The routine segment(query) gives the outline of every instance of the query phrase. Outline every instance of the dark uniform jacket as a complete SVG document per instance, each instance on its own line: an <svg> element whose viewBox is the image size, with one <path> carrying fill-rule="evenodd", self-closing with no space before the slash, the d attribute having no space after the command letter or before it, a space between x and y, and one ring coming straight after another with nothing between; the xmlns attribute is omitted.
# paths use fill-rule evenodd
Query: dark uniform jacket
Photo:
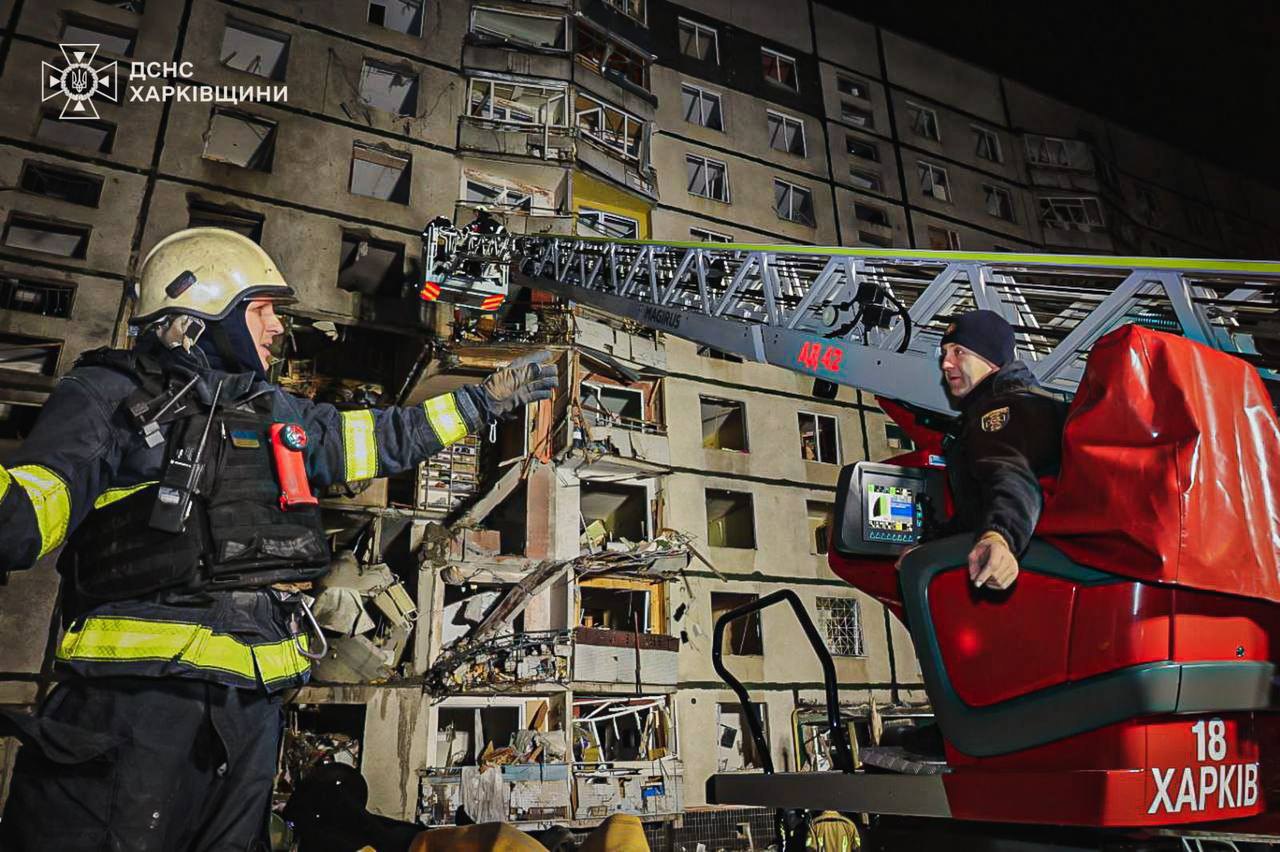
<svg viewBox="0 0 1280 852"><path fill-rule="evenodd" d="M107 366L79 364L62 379L46 403L29 437L0 470L0 571L25 569L60 546L89 514L160 480L167 443L148 447L123 404L139 385L124 372ZM191 594L165 593L99 605L77 615L58 647L59 665L83 675L185 676L244 686L261 684L272 692L305 682L309 663L299 652L286 610L270 590L221 591ZM230 375L210 370L199 355L165 348L149 334L137 346L180 375L200 375L195 391L207 405L219 378L226 378L222 392L226 401L270 395L272 420L302 424L308 436L304 459L312 487L384 476L405 470L479 428L485 419L472 386L435 397L418 406L344 411L287 393L246 373Z"/></svg>
<svg viewBox="0 0 1280 852"><path fill-rule="evenodd" d="M995 530L1005 538L1016 555L1025 552L1042 510L1043 495L1037 478L1057 472L1061 458L1061 443L1067 405L1041 389L1026 365L1016 360L984 379L961 402L961 414L943 445L955 513L940 531L945 535L972 532L978 535Z"/></svg>

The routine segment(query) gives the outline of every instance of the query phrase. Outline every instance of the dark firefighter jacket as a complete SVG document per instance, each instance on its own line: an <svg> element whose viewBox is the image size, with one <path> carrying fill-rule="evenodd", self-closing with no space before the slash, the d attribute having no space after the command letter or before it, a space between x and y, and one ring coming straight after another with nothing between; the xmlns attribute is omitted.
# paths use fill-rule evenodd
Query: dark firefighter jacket
<svg viewBox="0 0 1280 852"><path fill-rule="evenodd" d="M1057 472L1061 458L1061 444L1066 404L1041 389L1025 364L1016 360L981 381L961 402L961 414L943 445L955 513L940 531L944 534L1000 532L1016 555L1024 553L1042 511L1043 494L1037 477Z"/></svg>
<svg viewBox="0 0 1280 852"><path fill-rule="evenodd" d="M59 546L89 514L156 482L162 471L167 443L148 448L123 405L138 384L125 373L107 366L77 364L56 386L29 436L0 471L0 571L26 569ZM73 618L56 654L61 667L88 676L128 675L192 677L243 686L262 684L271 692L306 682L309 663L299 652L289 622L293 613L270 590L217 591L194 593L169 592L94 606ZM137 346L178 373L201 376L194 390L207 406L218 379L226 377L222 392L228 401L269 393L273 421L301 423L309 438L304 452L308 478L314 488L402 472L481 427L484 417L470 387L429 399L420 406L346 411L291 395L246 373L228 376L209 369L199 355L166 349L148 334Z"/></svg>

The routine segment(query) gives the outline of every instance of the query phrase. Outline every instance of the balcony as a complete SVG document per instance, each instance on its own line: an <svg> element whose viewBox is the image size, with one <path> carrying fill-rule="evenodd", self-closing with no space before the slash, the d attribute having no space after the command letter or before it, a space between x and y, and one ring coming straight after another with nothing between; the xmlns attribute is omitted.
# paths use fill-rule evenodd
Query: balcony
<svg viewBox="0 0 1280 852"><path fill-rule="evenodd" d="M621 684L633 687L638 683L658 687L673 687L677 684L679 640L675 637L661 634L639 633L624 630L579 627L574 630L573 681L597 684Z"/></svg>

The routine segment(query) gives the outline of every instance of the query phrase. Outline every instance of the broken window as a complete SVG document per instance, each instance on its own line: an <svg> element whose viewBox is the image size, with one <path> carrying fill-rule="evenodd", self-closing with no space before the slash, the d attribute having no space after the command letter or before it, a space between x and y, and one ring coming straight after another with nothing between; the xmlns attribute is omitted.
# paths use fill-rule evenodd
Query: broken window
<svg viewBox="0 0 1280 852"><path fill-rule="evenodd" d="M936 165L923 161L918 161L918 177L920 184L920 191L925 195L942 202L951 202L951 197L948 175L945 169Z"/></svg>
<svg viewBox="0 0 1280 852"><path fill-rule="evenodd" d="M410 202L411 155L392 152L357 142L353 146L350 193L405 204Z"/></svg>
<svg viewBox="0 0 1280 852"><path fill-rule="evenodd" d="M682 54L701 61L709 61L719 64L718 41L718 34L715 28L703 25L684 18L678 18L678 33L679 49Z"/></svg>
<svg viewBox="0 0 1280 852"><path fill-rule="evenodd" d="M811 190L774 178L775 212L780 219L813 227L815 223Z"/></svg>
<svg viewBox="0 0 1280 852"><path fill-rule="evenodd" d="M465 582L459 585L446 584L444 589L441 642L442 647L446 647L468 634L483 621L503 599L512 584ZM524 617L522 612L502 632L522 632L524 628Z"/></svg>
<svg viewBox="0 0 1280 852"><path fill-rule="evenodd" d="M757 610L728 622L726 627L723 648L725 654L736 655L763 655L761 611ZM741 593L711 592L712 620L713 626L721 616L739 607L752 603L758 599L758 595Z"/></svg>
<svg viewBox="0 0 1280 852"><path fill-rule="evenodd" d="M702 427L702 444L704 448L730 450L742 452L748 452L747 429L743 402L699 396Z"/></svg>
<svg viewBox="0 0 1280 852"><path fill-rule="evenodd" d="M858 231L858 241L863 244L886 248L892 247L893 243L891 238L863 231Z"/></svg>
<svg viewBox="0 0 1280 852"><path fill-rule="evenodd" d="M745 712L739 703L717 702L717 771L737 771L749 769L762 769L764 765L751 733ZM761 730L767 744L768 740L768 728L766 706L761 702L751 702L752 706L760 722Z"/></svg>
<svg viewBox="0 0 1280 852"><path fill-rule="evenodd" d="M837 89L839 93L846 95L865 100L869 100L869 85L863 81L855 79L844 75L837 74L836 79Z"/></svg>
<svg viewBox="0 0 1280 852"><path fill-rule="evenodd" d="M599 31L578 19L575 35L576 50L575 57L578 63L608 79L620 83L629 83L646 91L649 87L649 62L644 56L607 37L605 33Z"/></svg>
<svg viewBox="0 0 1280 852"><path fill-rule="evenodd" d="M0 333L0 369L16 370L20 372L50 376L54 375L63 345L61 341L10 333Z"/></svg>
<svg viewBox="0 0 1280 852"><path fill-rule="evenodd" d="M1067 141L1059 138L1030 134L1025 137L1025 145L1028 159L1032 164L1064 167L1071 167L1073 163Z"/></svg>
<svg viewBox="0 0 1280 852"><path fill-rule="evenodd" d="M92 119L76 120L63 120L58 117L58 113L49 114L42 114L36 133L36 138L56 145L76 148L103 153L110 153L114 144L116 125L110 122Z"/></svg>
<svg viewBox="0 0 1280 852"><path fill-rule="evenodd" d="M423 0L370 0L367 19L369 23L412 36L420 36L423 13Z"/></svg>
<svg viewBox="0 0 1280 852"><path fill-rule="evenodd" d="M580 613L578 625L585 628L612 629L645 633L651 632L652 613L651 608L653 602L650 590L630 588L607 588L584 585L579 587Z"/></svg>
<svg viewBox="0 0 1280 852"><path fill-rule="evenodd" d="M545 125L559 127L566 126L566 89L562 86L548 86L519 82L509 82L473 77L469 82L469 116L507 123Z"/></svg>
<svg viewBox="0 0 1280 852"><path fill-rule="evenodd" d="M902 451L910 451L915 449L915 444L898 424L887 421L884 424L884 432L887 446L891 449ZM1008 251L1009 249L996 246L996 250Z"/></svg>
<svg viewBox="0 0 1280 852"><path fill-rule="evenodd" d="M975 153L978 158L997 163L1003 162L1003 158L999 138L995 132L975 125L971 125L975 138Z"/></svg>
<svg viewBox="0 0 1280 852"><path fill-rule="evenodd" d="M634 218L588 208L579 208L578 216L579 233L591 234L624 239L637 239L639 235L639 221Z"/></svg>
<svg viewBox="0 0 1280 852"><path fill-rule="evenodd" d="M132 57L137 38L137 30L75 14L66 14L59 42L63 44L96 44L103 53Z"/></svg>
<svg viewBox="0 0 1280 852"><path fill-rule="evenodd" d="M583 695L573 698L572 713L574 760L580 763L593 763L658 759L674 751L674 733L671 713L666 696L601 696Z"/></svg>
<svg viewBox="0 0 1280 852"><path fill-rule="evenodd" d="M750 549L756 547L752 497L750 493L718 489L706 489L705 496L707 519L707 541L712 546Z"/></svg>
<svg viewBox="0 0 1280 852"><path fill-rule="evenodd" d="M70 318L76 288L75 284L38 281L6 275L0 277L0 309L23 312L47 317Z"/></svg>
<svg viewBox="0 0 1280 852"><path fill-rule="evenodd" d="M55 222L14 212L5 227L3 242L5 246L50 254L70 258L82 259L86 257L88 245L92 230L90 226Z"/></svg>
<svg viewBox="0 0 1280 852"><path fill-rule="evenodd" d="M936 111L907 100L906 104L911 128L915 134L921 137L935 141L940 141L940 133Z"/></svg>
<svg viewBox="0 0 1280 852"><path fill-rule="evenodd" d="M97 207L100 199L103 181L100 177L41 163L26 161L23 166L19 184L24 191L88 207Z"/></svg>
<svg viewBox="0 0 1280 852"><path fill-rule="evenodd" d="M727 175L727 167L724 163L707 158L690 154L686 156L687 178L687 190L689 194L724 202L729 202L729 191Z"/></svg>
<svg viewBox="0 0 1280 852"><path fill-rule="evenodd" d="M807 500L805 505L808 523L810 554L827 554L830 526L834 510L832 503L823 501Z"/></svg>
<svg viewBox="0 0 1280 852"><path fill-rule="evenodd" d="M871 111L850 103L847 101L841 101L841 115L843 120L849 123L860 127L869 129L874 127L874 116Z"/></svg>
<svg viewBox="0 0 1280 852"><path fill-rule="evenodd" d="M145 10L145 0L97 0L99 3L125 11L137 14L143 14Z"/></svg>
<svg viewBox="0 0 1280 852"><path fill-rule="evenodd" d="M21 441L26 439L32 432L41 410L40 406L15 403L0 403L0 440L7 441ZM0 344L0 355L3 355L3 344ZM4 368L4 363L0 360L0 369Z"/></svg>
<svg viewBox="0 0 1280 852"><path fill-rule="evenodd" d="M625 540L631 542L645 541L649 536L650 517L648 492L646 488L591 480L582 480L580 484L580 511L584 532L583 536L593 549L611 542Z"/></svg>
<svg viewBox="0 0 1280 852"><path fill-rule="evenodd" d="M854 208L855 218L862 221L881 227L891 227L891 223L887 211L883 208L871 205L860 203L855 203Z"/></svg>
<svg viewBox="0 0 1280 852"><path fill-rule="evenodd" d="M838 465L840 458L837 419L832 416L801 412L798 416L802 456L805 460Z"/></svg>
<svg viewBox="0 0 1280 852"><path fill-rule="evenodd" d="M851 183L855 186L866 191L879 192L883 192L883 186L882 177L880 173L857 168L851 166L849 170Z"/></svg>
<svg viewBox="0 0 1280 852"><path fill-rule="evenodd" d="M818 629L825 638L828 649L836 656L864 656L864 650L859 601L853 598L833 597L817 597L816 602Z"/></svg>
<svg viewBox="0 0 1280 852"><path fill-rule="evenodd" d="M287 796L295 790L298 781L319 765L327 763L339 763L356 769L360 767L366 715L366 704L313 703L315 704L285 704L285 723L278 775L275 788L277 794Z"/></svg>
<svg viewBox="0 0 1280 852"><path fill-rule="evenodd" d="M737 363L744 363L745 359L738 355L724 351L708 345L699 345L696 350L698 355L717 360L722 360Z"/></svg>
<svg viewBox="0 0 1280 852"><path fill-rule="evenodd" d="M544 16L491 8L478 7L473 10L471 28L473 33L522 46L554 50L566 50L566 19L562 16Z"/></svg>
<svg viewBox="0 0 1280 852"><path fill-rule="evenodd" d="M1057 198L1039 198L1041 223L1046 227L1053 229L1069 229L1088 230L1105 227L1098 199L1093 197L1057 197Z"/></svg>
<svg viewBox="0 0 1280 852"><path fill-rule="evenodd" d="M639 118L580 92L575 99L575 118L578 129L588 137L616 151L631 160L639 160L645 123Z"/></svg>
<svg viewBox="0 0 1280 852"><path fill-rule="evenodd" d="M583 382L580 388L580 396L584 418L589 425L612 426L619 426L623 428L633 428L640 425L644 419L644 398L641 390L611 385L605 385Z"/></svg>
<svg viewBox="0 0 1280 852"><path fill-rule="evenodd" d="M846 135L846 145L848 153L852 156L874 162L880 162L880 155L878 147L873 144L852 136Z"/></svg>
<svg viewBox="0 0 1280 852"><path fill-rule="evenodd" d="M770 49L761 47L762 69L765 80L772 83L795 91L799 90L797 69L795 59Z"/></svg>
<svg viewBox="0 0 1280 852"><path fill-rule="evenodd" d="M405 246L400 243L375 240L356 234L343 232L337 285L341 289L370 296L395 297L399 295L404 281L404 264Z"/></svg>
<svg viewBox="0 0 1280 852"><path fill-rule="evenodd" d="M931 250L942 251L958 251L960 247L959 233L951 229L930 225L927 229L927 236Z"/></svg>
<svg viewBox="0 0 1280 852"><path fill-rule="evenodd" d="M418 87L418 73L365 59L363 63L359 84L360 100L367 105L399 117L416 115L417 109Z"/></svg>
<svg viewBox="0 0 1280 852"><path fill-rule="evenodd" d="M681 86L684 121L719 131L724 130L721 109L721 100L720 95L696 86L685 84Z"/></svg>
<svg viewBox="0 0 1280 852"><path fill-rule="evenodd" d="M994 217L1008 221L1013 221L1013 208L1011 196L1008 190L996 186L984 184L983 189L985 197L985 207L988 214Z"/></svg>
<svg viewBox="0 0 1280 852"><path fill-rule="evenodd" d="M469 203L486 205L492 207L500 207L527 212L532 211L533 197L529 193L521 192L509 187L492 186L481 181L469 178L466 182L465 199Z"/></svg>
<svg viewBox="0 0 1280 852"><path fill-rule="evenodd" d="M771 110L767 110L767 120L770 148L803 157L807 154L804 126L802 121Z"/></svg>
<svg viewBox="0 0 1280 852"><path fill-rule="evenodd" d="M606 4L641 23L645 23L646 0L603 0Z"/></svg>
<svg viewBox="0 0 1280 852"><path fill-rule="evenodd" d="M262 214L244 210L210 204L197 199L191 199L188 203L189 227L216 227L234 231L247 237L257 243L261 243L263 228L265 220Z"/></svg>
<svg viewBox="0 0 1280 852"><path fill-rule="evenodd" d="M274 80L285 80L290 35L231 18L226 22L220 55L221 63L225 66Z"/></svg>
<svg viewBox="0 0 1280 852"><path fill-rule="evenodd" d="M692 239L702 242L721 243L731 243L734 239L729 235L723 234L705 229L701 228L690 228L690 235ZM704 347L699 347L700 352Z"/></svg>
<svg viewBox="0 0 1280 852"><path fill-rule="evenodd" d="M443 766L475 766L486 751L509 747L517 732L522 729L523 702L497 704L455 703L451 701L438 707L437 738L437 762Z"/></svg>
<svg viewBox="0 0 1280 852"><path fill-rule="evenodd" d="M203 154L204 158L262 172L270 172L274 155L276 123L244 112L214 107L212 113L209 128L205 136Z"/></svg>

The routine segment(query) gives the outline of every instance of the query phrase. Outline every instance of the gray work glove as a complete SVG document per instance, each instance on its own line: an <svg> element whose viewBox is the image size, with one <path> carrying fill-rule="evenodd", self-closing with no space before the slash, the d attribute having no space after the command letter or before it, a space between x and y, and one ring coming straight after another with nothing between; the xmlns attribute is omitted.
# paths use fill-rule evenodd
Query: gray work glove
<svg viewBox="0 0 1280 852"><path fill-rule="evenodd" d="M507 415L520 406L536 401L551 398L553 389L559 386L557 368L552 362L555 354L547 350L541 350L518 358L503 368L493 373L480 384L482 402L491 420Z"/></svg>

